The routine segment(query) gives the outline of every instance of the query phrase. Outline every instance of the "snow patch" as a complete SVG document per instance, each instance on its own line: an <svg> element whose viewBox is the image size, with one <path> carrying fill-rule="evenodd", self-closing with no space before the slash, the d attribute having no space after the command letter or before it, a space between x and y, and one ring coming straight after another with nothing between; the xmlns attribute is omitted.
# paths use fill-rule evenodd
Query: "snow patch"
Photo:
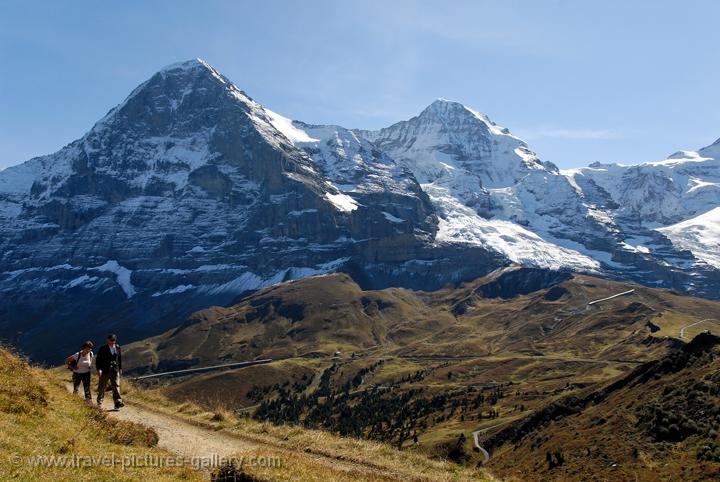
<svg viewBox="0 0 720 482"><path fill-rule="evenodd" d="M706 188L713 188L720 189L720 183L716 182L708 182L694 177L689 179L692 184L692 188L691 186L687 193L692 193L699 190Z"/></svg>
<svg viewBox="0 0 720 482"><path fill-rule="evenodd" d="M306 132L294 126L292 120L265 108L265 111L270 119L270 123L280 132L293 143L303 143L316 142L319 140L309 136Z"/></svg>
<svg viewBox="0 0 720 482"><path fill-rule="evenodd" d="M668 237L677 248L689 250L699 260L716 268L720 268L720 207L717 207L699 216L670 226L657 229L661 233Z"/></svg>
<svg viewBox="0 0 720 482"><path fill-rule="evenodd" d="M390 213L383 211L382 213L387 220L393 223L402 223L406 221L393 215Z"/></svg>
<svg viewBox="0 0 720 482"><path fill-rule="evenodd" d="M213 295L229 293L238 294L247 291L259 289L263 287L269 286L274 283L269 279L265 279L251 272L246 272L232 280L220 285L208 286L204 286L199 289Z"/></svg>
<svg viewBox="0 0 720 482"><path fill-rule="evenodd" d="M231 294L236 295L247 291L251 291L260 289L275 285L280 283L312 276L331 273L336 271L349 261L350 257L343 257L311 267L291 267L280 271L269 277L263 277L251 272L246 272L242 274L234 279L220 285L205 285L198 288L199 291L206 292L212 295L223 294Z"/></svg>
<svg viewBox="0 0 720 482"><path fill-rule="evenodd" d="M303 214L316 213L318 212L318 210L313 208L308 208L310 209L297 210L289 211L286 215L295 217L303 215Z"/></svg>
<svg viewBox="0 0 720 482"><path fill-rule="evenodd" d="M341 193L334 194L327 192L325 196L339 211L348 212L352 212L358 208L358 204L353 198L348 195Z"/></svg>
<svg viewBox="0 0 720 482"><path fill-rule="evenodd" d="M482 246L501 253L509 259L517 263L551 269L569 268L584 271L595 271L601 267L597 261L574 250L562 247L547 241L535 233L509 221L499 220L489 220L481 217L472 209L462 204L444 188L431 185L422 186L439 209L439 228L436 239L440 242L455 243L463 243Z"/></svg>
<svg viewBox="0 0 720 482"><path fill-rule="evenodd" d="M194 289L196 286L189 284L191 285L180 285L170 289L160 292L153 293L151 297L157 297L165 295L182 293Z"/></svg>
<svg viewBox="0 0 720 482"><path fill-rule="evenodd" d="M68 289L85 284L91 283L98 280L99 278L95 276L90 276L85 274L72 280L62 287L64 289Z"/></svg>
<svg viewBox="0 0 720 482"><path fill-rule="evenodd" d="M132 271L122 266L115 260L110 260L98 267L89 269L99 271L115 273L117 282L125 293L128 299L133 297L136 293L136 290L131 281Z"/></svg>

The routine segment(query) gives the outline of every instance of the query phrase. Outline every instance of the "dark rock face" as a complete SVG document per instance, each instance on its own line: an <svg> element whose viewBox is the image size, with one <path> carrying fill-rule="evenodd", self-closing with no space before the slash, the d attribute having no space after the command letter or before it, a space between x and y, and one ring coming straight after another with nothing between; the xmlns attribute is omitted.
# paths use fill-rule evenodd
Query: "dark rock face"
<svg viewBox="0 0 720 482"><path fill-rule="evenodd" d="M559 286L554 286L548 290L544 297L545 300L550 301L556 301L560 299L564 296L569 293L567 289Z"/></svg>
<svg viewBox="0 0 720 482"><path fill-rule="evenodd" d="M109 330L121 332L125 341L155 334L181 322L191 312L215 304L227 304L242 293L285 280L341 270L351 271L366 287L381 288L394 284L434 290L448 283L478 276L504 263L504 259L481 248L470 250L449 246L436 250L432 241L438 226L433 207L411 173L404 171L365 141L358 152L366 164L359 169L340 169L329 179L329 164L312 159L311 153L295 145L273 125L273 116L203 61L193 61L167 67L142 84L85 135L55 154L34 159L0 173L0 334L33 356L54 363L88 337L100 341ZM346 193L332 183L354 183L356 189Z"/></svg>
<svg viewBox="0 0 720 482"><path fill-rule="evenodd" d="M521 268L514 270L510 270L502 273L489 283L479 286L477 290L484 298L496 298L509 299L516 296L528 294L543 289L551 287L558 289L552 294L549 290L547 297L558 299L562 295L567 292L564 288L555 286L571 278L572 274L568 272L563 272L530 268ZM563 290L565 291L559 292L557 290Z"/></svg>
<svg viewBox="0 0 720 482"><path fill-rule="evenodd" d="M287 280L340 271L348 272L365 288L396 286L430 290L475 278L513 262L530 268L522 279L504 278L485 288L487 296L508 296L553 285L558 272L588 271L712 297L720 296L720 269L699 262L697 248L681 248L683 229L664 231L643 226L642 220L673 222L693 216L720 202L714 185L720 185L719 150L715 144L694 154L709 160L634 167L597 165L569 174L538 158L525 143L481 114L453 101L438 100L414 118L375 132L293 122L259 105L203 60L196 60L167 66L142 84L82 137L54 154L39 157L0 172L0 335L37 358L55 361L88 337L99 339L110 329L122 333L126 341L155 334L177 325L194 310L229 303L244 293Z"/></svg>

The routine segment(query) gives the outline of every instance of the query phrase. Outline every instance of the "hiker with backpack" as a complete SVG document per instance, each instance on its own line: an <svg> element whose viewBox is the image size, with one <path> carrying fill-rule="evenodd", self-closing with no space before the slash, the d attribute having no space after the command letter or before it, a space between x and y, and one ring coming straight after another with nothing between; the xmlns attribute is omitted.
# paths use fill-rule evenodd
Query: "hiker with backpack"
<svg viewBox="0 0 720 482"><path fill-rule="evenodd" d="M120 392L120 377L122 370L122 361L121 348L117 343L117 339L116 335L112 334L107 337L107 343L99 348L96 360L96 368L99 378L97 401L97 405L101 408L105 394L105 390L108 382L112 390L114 405L116 410L124 406Z"/></svg>
<svg viewBox="0 0 720 482"><path fill-rule="evenodd" d="M91 380L91 369L93 358L93 351L92 353L93 343L90 341L84 342L80 351L70 356L65 360L65 364L73 373L72 377L74 394L78 393L81 382L84 390L84 397L87 402L91 402L91 390L90 386Z"/></svg>

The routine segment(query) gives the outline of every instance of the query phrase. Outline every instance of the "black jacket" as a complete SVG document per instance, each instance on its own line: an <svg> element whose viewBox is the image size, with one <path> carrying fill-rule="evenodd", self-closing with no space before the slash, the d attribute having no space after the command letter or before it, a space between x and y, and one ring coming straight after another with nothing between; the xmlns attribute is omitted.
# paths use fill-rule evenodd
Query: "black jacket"
<svg viewBox="0 0 720 482"><path fill-rule="evenodd" d="M122 362L121 347L116 344L116 356L111 354L109 346L106 344L99 348L95 361L96 370L101 370L104 372L109 372L111 368L111 363L115 360L117 363L117 367L118 371L122 370Z"/></svg>

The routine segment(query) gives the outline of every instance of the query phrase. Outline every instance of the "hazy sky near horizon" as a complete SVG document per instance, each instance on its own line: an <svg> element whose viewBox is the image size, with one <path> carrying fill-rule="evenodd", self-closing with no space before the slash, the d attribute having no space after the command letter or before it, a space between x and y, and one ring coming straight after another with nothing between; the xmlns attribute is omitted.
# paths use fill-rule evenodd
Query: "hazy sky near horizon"
<svg viewBox="0 0 720 482"><path fill-rule="evenodd" d="M720 2L708 1L443 1L368 0L356 1L127 1L118 2L5 0L0 8L0 169L58 149L81 136L112 107L122 101L132 89L166 64L199 56L208 61L260 103L285 116L315 124L332 123L349 127L378 128L413 116L438 97L456 100L484 113L525 140L542 158L568 168L596 161L633 163L660 159L680 149L698 149L720 138L720 98L718 94L720 38L717 34Z"/></svg>

